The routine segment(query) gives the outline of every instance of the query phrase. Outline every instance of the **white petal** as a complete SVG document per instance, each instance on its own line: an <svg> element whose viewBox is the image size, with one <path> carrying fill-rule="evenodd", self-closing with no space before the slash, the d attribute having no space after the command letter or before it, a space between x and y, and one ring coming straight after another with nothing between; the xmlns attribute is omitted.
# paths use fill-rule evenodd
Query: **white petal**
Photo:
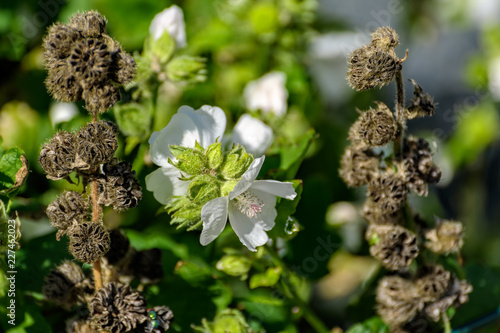
<svg viewBox="0 0 500 333"><path fill-rule="evenodd" d="M190 181L181 181L179 178L181 175L180 171L170 165L158 169L146 176L146 186L149 191L153 192L155 199L159 202L165 205L167 204L172 196L185 195Z"/></svg>
<svg viewBox="0 0 500 333"><path fill-rule="evenodd" d="M203 106L202 109L195 111L190 107L186 106L182 106L172 118L166 127L159 132L154 132L149 141L150 145L150 153L151 159L156 165L163 166L168 166L168 158L175 159L169 150L169 145L181 145L185 147L194 147L196 141L205 148L214 143L217 138L222 136L226 125L226 118L224 113L220 108L216 107Z"/></svg>
<svg viewBox="0 0 500 333"><path fill-rule="evenodd" d="M273 142L274 136L271 128L259 120L247 114L243 114L239 119L234 127L232 141L235 143L239 143L245 147L246 151L256 156L260 156L263 155Z"/></svg>
<svg viewBox="0 0 500 333"><path fill-rule="evenodd" d="M267 242L268 236L264 230L263 225L254 221L245 215L241 213L230 203L229 206L229 220L232 227L242 243L251 251L256 251L256 247L263 245Z"/></svg>
<svg viewBox="0 0 500 333"><path fill-rule="evenodd" d="M252 183L250 188L253 190L258 190L291 200L295 198L297 194L294 189L292 183L288 182L282 182L274 180L257 180Z"/></svg>
<svg viewBox="0 0 500 333"><path fill-rule="evenodd" d="M60 123L69 121L78 115L79 111L75 103L71 103L57 102L51 106L49 113L49 117L53 126Z"/></svg>
<svg viewBox="0 0 500 333"><path fill-rule="evenodd" d="M218 237L224 228L226 224L228 212L228 204L229 202L228 197L220 197L214 199L210 201L204 205L201 212L201 216L203 223L203 228L202 232L200 236L200 243L204 246L210 243Z"/></svg>
<svg viewBox="0 0 500 333"><path fill-rule="evenodd" d="M257 190L255 190L251 187L248 191L252 192L256 196L261 200L264 204L261 209L262 209L260 213L256 215L251 219L258 223L262 225L265 231L271 230L275 224L275 220L277 216L277 212L275 207L276 205L276 196L272 194Z"/></svg>
<svg viewBox="0 0 500 333"><path fill-rule="evenodd" d="M242 175L242 179L237 183L233 190L229 194L229 199L233 199L240 194L247 190L251 185L257 176L264 162L265 156L260 157L255 159L244 174Z"/></svg>
<svg viewBox="0 0 500 333"><path fill-rule="evenodd" d="M186 39L184 18L182 9L176 5L172 5L156 15L153 19L150 26L150 32L155 40L159 39L166 30L170 36L176 41L176 45L179 49L186 46Z"/></svg>
<svg viewBox="0 0 500 333"><path fill-rule="evenodd" d="M264 112L273 112L278 116L282 116L286 113L288 93L285 86L286 76L283 72L271 72L256 80L248 83L244 90L244 94L246 106L249 110L261 110Z"/></svg>

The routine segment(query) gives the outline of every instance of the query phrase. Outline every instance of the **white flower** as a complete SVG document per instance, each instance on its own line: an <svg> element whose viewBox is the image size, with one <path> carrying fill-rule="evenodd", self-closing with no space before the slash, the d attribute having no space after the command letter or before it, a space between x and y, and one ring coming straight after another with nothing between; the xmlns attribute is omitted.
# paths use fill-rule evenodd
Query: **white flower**
<svg viewBox="0 0 500 333"><path fill-rule="evenodd" d="M261 110L264 112L272 112L279 116L283 116L287 110L287 103L288 93L285 87L286 75L282 72L275 71L267 74L256 80L248 83L244 90L244 96L247 109L252 110Z"/></svg>
<svg viewBox="0 0 500 333"><path fill-rule="evenodd" d="M175 5L172 5L156 15L153 19L150 26L150 33L155 40L159 39L165 31L176 41L176 46L181 49L187 45L186 40L185 26L183 12L181 8Z"/></svg>
<svg viewBox="0 0 500 333"><path fill-rule="evenodd" d="M239 119L234 127L232 135L229 140L235 143L239 143L245 147L246 151L256 156L262 156L272 144L274 136L271 128L258 119L253 117L248 114L244 114Z"/></svg>
<svg viewBox="0 0 500 333"><path fill-rule="evenodd" d="M163 204L167 204L172 196L185 195L190 182L180 180L181 172L168 162L169 157L173 162L177 161L170 151L169 145L179 145L193 148L196 140L204 149L215 142L217 138L221 138L225 130L226 124L226 118L224 112L220 108L204 105L201 109L194 111L192 107L184 106L180 107L177 113L172 118L168 125L159 132L154 132L149 140L151 160L157 165L162 167L146 176L146 185L148 190L153 192L156 200Z"/></svg>
<svg viewBox="0 0 500 333"><path fill-rule="evenodd" d="M256 158L228 196L221 197L211 200L203 206L201 213L203 228L200 238L201 245L207 245L218 237L224 228L229 215L230 224L242 243L251 251L256 251L256 247L263 245L269 240L266 232L274 227L277 214L275 207L277 196L289 199L294 199L296 194L292 183L269 180L255 180L262 166L265 156L261 157Z"/></svg>
<svg viewBox="0 0 500 333"><path fill-rule="evenodd" d="M51 106L49 113L49 117L53 126L60 123L69 121L79 114L77 106L73 103L56 102Z"/></svg>

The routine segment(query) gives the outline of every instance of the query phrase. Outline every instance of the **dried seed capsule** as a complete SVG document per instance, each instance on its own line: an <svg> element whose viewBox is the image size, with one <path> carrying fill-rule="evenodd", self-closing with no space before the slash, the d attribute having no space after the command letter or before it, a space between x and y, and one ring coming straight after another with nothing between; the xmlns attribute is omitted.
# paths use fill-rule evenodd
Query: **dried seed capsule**
<svg viewBox="0 0 500 333"><path fill-rule="evenodd" d="M86 102L86 109L92 114L103 113L105 112L121 99L121 96L118 88L114 86L110 85L104 86L94 86L85 91L83 97Z"/></svg>
<svg viewBox="0 0 500 333"><path fill-rule="evenodd" d="M79 38L79 33L67 25L55 24L49 28L47 36L44 39L45 58L56 59L64 59L68 57L70 53L72 44Z"/></svg>
<svg viewBox="0 0 500 333"><path fill-rule="evenodd" d="M64 191L61 196L47 206L46 213L52 225L53 226L59 229L56 237L59 241L61 236L65 234L68 229L75 224L86 219L88 214L88 206L86 201L80 193L72 191Z"/></svg>
<svg viewBox="0 0 500 333"><path fill-rule="evenodd" d="M403 206L407 198L408 190L405 179L401 175L390 172L384 172L377 177L373 178L368 187L367 193L369 197L379 208L383 214L390 214L395 212Z"/></svg>
<svg viewBox="0 0 500 333"><path fill-rule="evenodd" d="M418 273L417 278L415 284L420 296L426 302L430 302L438 300L446 291L450 283L451 273L447 271L440 265L435 265L433 266L427 266L421 267Z"/></svg>
<svg viewBox="0 0 500 333"><path fill-rule="evenodd" d="M70 26L77 31L84 37L98 37L104 33L106 26L107 22L106 18L96 11L90 11L86 12L80 13L73 15L70 19L69 26Z"/></svg>
<svg viewBox="0 0 500 333"><path fill-rule="evenodd" d="M102 121L94 123L90 123L85 127L79 130L77 134L78 145L77 154L75 161L75 165L81 170L91 169L96 168L112 159L117 147L117 127L112 122Z"/></svg>
<svg viewBox="0 0 500 333"><path fill-rule="evenodd" d="M74 169L74 164L77 145L75 136L70 133L62 131L55 134L53 138L42 147L39 158L38 160L44 170L47 174L47 178L54 180L58 180L67 177Z"/></svg>
<svg viewBox="0 0 500 333"><path fill-rule="evenodd" d="M65 261L46 276L42 292L46 298L53 301L59 305L68 309L78 304L82 304L85 300L85 296L93 293L93 289L89 281L85 279L85 276L81 268L75 263L71 261Z"/></svg>
<svg viewBox="0 0 500 333"><path fill-rule="evenodd" d="M469 297L468 295L472 292L472 287L467 281L463 280L459 280L454 276L452 276L449 285L447 289L440 299L431 303L427 304L424 310L424 313L437 323L442 317L442 314L447 312L450 307L457 307L464 304L468 301Z"/></svg>
<svg viewBox="0 0 500 333"><path fill-rule="evenodd" d="M74 73L76 79L81 82L82 86L85 88L89 88L107 80L108 70L112 62L112 56L110 51L102 39L90 38L81 39L74 42L69 59L70 70Z"/></svg>
<svg viewBox="0 0 500 333"><path fill-rule="evenodd" d="M367 184L374 178L379 166L379 158L375 156L369 151L365 151L357 150L351 147L347 147L342 157L341 166L338 173L347 185L353 187L358 187Z"/></svg>
<svg viewBox="0 0 500 333"><path fill-rule="evenodd" d="M363 217L371 224L390 225L394 225L399 224L403 220L403 216L401 210L391 213L383 213L381 209L369 198L367 198L363 206L362 211Z"/></svg>
<svg viewBox="0 0 500 333"><path fill-rule="evenodd" d="M144 297L140 292L132 291L129 285L124 285L113 282L100 289L88 305L90 313L90 321L93 328L97 330L103 330L114 333L128 332L136 328L141 324L146 322L148 318L147 315L146 301Z"/></svg>
<svg viewBox="0 0 500 333"><path fill-rule="evenodd" d="M455 221L442 220L438 222L435 228L428 230L425 234L426 241L425 246L434 252L440 254L447 254L457 252L460 250L463 245L463 234L464 232L462 223Z"/></svg>
<svg viewBox="0 0 500 333"><path fill-rule="evenodd" d="M108 251L110 247L110 239L109 234L103 226L98 223L86 222L75 226L68 230L68 235L70 239L69 246L69 250L76 259L85 263L91 264L105 255Z"/></svg>
<svg viewBox="0 0 500 333"><path fill-rule="evenodd" d="M410 320L423 308L424 304L420 298L414 284L411 281L398 276L386 276L379 281L376 293L377 306L376 308L377 312L386 324L387 324L392 328L401 325Z"/></svg>
<svg viewBox="0 0 500 333"><path fill-rule="evenodd" d="M370 250L370 254L374 257L380 260L384 267L390 270L398 270L409 266L412 260L418 255L419 251L415 234L408 230L400 226L392 225L370 225L366 233L366 238L371 245Z"/></svg>
<svg viewBox="0 0 500 333"><path fill-rule="evenodd" d="M388 107L383 102L377 102L377 108L373 109L371 108L360 116L359 135L371 146L381 146L393 141L397 133L397 126L392 113Z"/></svg>
<svg viewBox="0 0 500 333"><path fill-rule="evenodd" d="M431 116L434 114L435 106L432 98L428 93L424 94L421 86L417 84L415 80L411 79L410 78L410 82L414 85L414 97L411 102L411 105L407 108L408 114L408 119L413 119L417 117Z"/></svg>
<svg viewBox="0 0 500 333"><path fill-rule="evenodd" d="M380 27L373 32L371 36L371 45L378 48L385 50L389 50L395 48L399 43L399 38L395 30L389 27Z"/></svg>
<svg viewBox="0 0 500 333"><path fill-rule="evenodd" d="M142 190L135 176L135 171L130 170L132 167L130 163L123 161L119 163L116 159L111 162L103 165L104 176L99 179L100 189L99 203L108 206L112 205L115 210L120 211L130 208L136 207L142 198Z"/></svg>

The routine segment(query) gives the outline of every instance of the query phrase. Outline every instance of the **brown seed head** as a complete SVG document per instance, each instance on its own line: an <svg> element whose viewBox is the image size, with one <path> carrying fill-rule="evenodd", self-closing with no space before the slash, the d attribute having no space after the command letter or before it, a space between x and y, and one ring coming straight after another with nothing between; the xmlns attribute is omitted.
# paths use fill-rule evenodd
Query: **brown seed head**
<svg viewBox="0 0 500 333"><path fill-rule="evenodd" d="M399 43L399 38L395 30L389 27L380 27L373 32L371 36L371 45L377 48L388 51L396 47Z"/></svg>
<svg viewBox="0 0 500 333"><path fill-rule="evenodd" d="M58 198L47 206L46 213L52 225L53 226L59 229L56 237L58 241L61 236L65 234L67 230L74 225L87 219L88 213L88 206L87 202L80 193L72 191L64 191Z"/></svg>
<svg viewBox="0 0 500 333"><path fill-rule="evenodd" d="M462 222L443 220L438 222L435 228L428 230L425 234L426 241L425 246L434 252L440 254L445 254L454 253L459 251L463 245L463 236L464 232Z"/></svg>
<svg viewBox="0 0 500 333"><path fill-rule="evenodd" d="M87 222L85 223L79 224L69 229L67 233L70 239L69 246L69 250L76 259L84 263L91 264L105 255L108 251L110 247L110 239L109 234L106 230L100 223Z"/></svg>
<svg viewBox="0 0 500 333"><path fill-rule="evenodd" d="M369 146L382 146L394 140L397 130L397 126L392 113L388 107L382 102L377 102L377 108L373 109L371 108L360 116L359 134Z"/></svg>
<svg viewBox="0 0 500 333"><path fill-rule="evenodd" d="M358 187L366 184L374 178L379 166L379 158L375 156L369 151L364 151L355 149L349 145L346 149L342 157L339 173L341 177L348 186L353 187Z"/></svg>
<svg viewBox="0 0 500 333"><path fill-rule="evenodd" d="M71 133L62 131L55 134L53 138L42 147L39 158L38 160L44 170L47 174L47 178L54 180L58 180L67 177L74 169L74 163L77 146L76 137Z"/></svg>

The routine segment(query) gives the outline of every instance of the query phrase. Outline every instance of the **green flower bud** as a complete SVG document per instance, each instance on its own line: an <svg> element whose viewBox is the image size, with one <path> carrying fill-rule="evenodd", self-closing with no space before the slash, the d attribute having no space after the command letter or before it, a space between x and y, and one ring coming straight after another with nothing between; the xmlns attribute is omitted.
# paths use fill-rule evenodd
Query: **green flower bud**
<svg viewBox="0 0 500 333"><path fill-rule="evenodd" d="M172 153L177 159L177 163L171 162L177 169L190 175L199 175L206 169L207 165L207 158L203 152L197 149L193 148L188 148L180 146L176 146L172 145L170 149Z"/></svg>
<svg viewBox="0 0 500 333"><path fill-rule="evenodd" d="M251 164L253 162L254 158L252 154L248 154L243 146L237 144L229 153L224 156L224 160L220 168L220 173L223 178L227 180L234 179L241 177Z"/></svg>
<svg viewBox="0 0 500 333"><path fill-rule="evenodd" d="M240 180L231 180L223 182L223 183L220 190L221 194L221 196L228 196L229 194L234 188L238 182Z"/></svg>
<svg viewBox="0 0 500 333"><path fill-rule="evenodd" d="M166 69L166 74L169 79L173 81L179 81L200 82L204 81L206 72L205 67L205 59L200 57L193 57L184 55L174 58L167 64Z"/></svg>
<svg viewBox="0 0 500 333"><path fill-rule="evenodd" d="M222 151L221 144L222 143L219 142L212 144L207 148L206 155L208 159L208 164L209 168L216 170L220 167L223 161L224 157Z"/></svg>
<svg viewBox="0 0 500 333"><path fill-rule="evenodd" d="M202 225L201 216L201 210L203 205L199 205L192 203L189 199L184 196L180 197L174 197L170 200L165 208L168 213L171 214L172 219L170 224L178 224L178 228L188 228L188 230L192 230L197 228Z"/></svg>
<svg viewBox="0 0 500 333"><path fill-rule="evenodd" d="M216 178L207 174L203 174L195 177L191 182L188 188L187 194L189 198L193 202L197 204L203 204L215 198L219 197L220 191L220 185Z"/></svg>
<svg viewBox="0 0 500 333"><path fill-rule="evenodd" d="M249 258L243 256L233 255L226 255L217 262L216 267L219 270L224 272L229 275L234 276L241 276L241 279L244 280L247 278L247 274L251 266L251 262Z"/></svg>
<svg viewBox="0 0 500 333"><path fill-rule="evenodd" d="M214 328L213 333L223 333L227 332L238 333L244 333L248 332L249 327L244 318L242 314L238 310L234 309L227 309L222 312L215 318L214 323Z"/></svg>

